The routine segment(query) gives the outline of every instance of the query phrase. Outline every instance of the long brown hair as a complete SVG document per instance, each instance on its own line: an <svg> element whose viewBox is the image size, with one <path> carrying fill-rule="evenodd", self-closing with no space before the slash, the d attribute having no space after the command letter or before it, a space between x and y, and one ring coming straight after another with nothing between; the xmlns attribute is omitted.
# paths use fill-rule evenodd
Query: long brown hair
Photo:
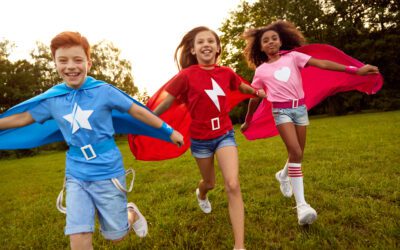
<svg viewBox="0 0 400 250"><path fill-rule="evenodd" d="M90 46L87 39L78 32L65 31L65 32L60 33L54 37L51 41L51 46L50 44L51 51L53 58L55 57L55 53L58 48L68 48L74 46L82 46L86 55L88 60L90 60Z"/></svg>
<svg viewBox="0 0 400 250"><path fill-rule="evenodd" d="M279 20L272 23L265 27L249 29L244 32L242 36L247 42L244 52L245 57L248 64L251 68L257 67L263 63L268 61L268 57L261 49L261 39L264 33L271 30L277 32L282 43L281 50L290 50L303 45L307 42L302 33L302 32L297 29L294 24L288 21Z"/></svg>
<svg viewBox="0 0 400 250"><path fill-rule="evenodd" d="M197 34L204 31L210 31L215 37L217 44L217 45L220 49L221 45L221 44L219 36L212 30L207 27L203 26L199 26L199 27L194 28L185 34L177 48L174 55L175 62L176 62L179 70L186 68L192 65L198 64L198 62L196 56L191 53L191 49L194 48L194 41ZM216 59L219 57L220 53L219 51L216 55Z"/></svg>

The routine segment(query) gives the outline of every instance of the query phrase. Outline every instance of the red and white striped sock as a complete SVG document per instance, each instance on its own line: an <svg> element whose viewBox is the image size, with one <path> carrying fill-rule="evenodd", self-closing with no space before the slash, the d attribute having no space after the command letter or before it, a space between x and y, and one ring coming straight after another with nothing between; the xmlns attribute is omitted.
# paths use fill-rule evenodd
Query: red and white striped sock
<svg viewBox="0 0 400 250"><path fill-rule="evenodd" d="M306 203L304 195L303 176L301 167L301 163L289 163L287 164L288 168L288 175L290 178L292 185L292 187L296 202L297 205L304 203Z"/></svg>
<svg viewBox="0 0 400 250"><path fill-rule="evenodd" d="M283 169L282 170L281 174L279 175L283 178L289 177L288 176L288 160L287 160Z"/></svg>

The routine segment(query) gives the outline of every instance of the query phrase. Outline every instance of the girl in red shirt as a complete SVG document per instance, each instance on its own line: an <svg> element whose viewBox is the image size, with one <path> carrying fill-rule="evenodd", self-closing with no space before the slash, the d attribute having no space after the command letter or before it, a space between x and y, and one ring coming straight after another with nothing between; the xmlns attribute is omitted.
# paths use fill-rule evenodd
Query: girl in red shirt
<svg viewBox="0 0 400 250"><path fill-rule="evenodd" d="M239 180L239 167L238 156L233 127L229 115L229 105L228 98L230 91L239 90L243 93L252 94L261 97L265 97L265 93L262 89L257 90L242 82L239 76L234 73L230 68L216 65L217 59L221 52L220 40L217 34L208 28L200 26L191 30L184 36L175 53L175 58L180 72L171 79L167 88L168 95L154 110L155 114L160 115L168 109L174 101L183 102L188 108L192 121L190 125L191 143L191 151L199 168L202 177L196 190L196 197L203 213L211 213L211 205L207 197L207 192L213 189L215 185L214 156L216 157L224 179L229 205L229 212L232 225L235 243L235 249L244 249L244 209Z"/></svg>

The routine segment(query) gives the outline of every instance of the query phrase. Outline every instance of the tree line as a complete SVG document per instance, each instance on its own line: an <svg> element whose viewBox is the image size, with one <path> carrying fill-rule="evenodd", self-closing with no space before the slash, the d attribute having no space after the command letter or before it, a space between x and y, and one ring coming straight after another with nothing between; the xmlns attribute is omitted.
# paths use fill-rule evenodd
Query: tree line
<svg viewBox="0 0 400 250"><path fill-rule="evenodd" d="M309 43L323 43L332 45L342 50L347 54L365 63L378 66L384 78L383 89L374 96L370 96L357 92L342 93L329 98L312 110L309 114L344 114L350 111L358 112L363 109L392 110L400 108L400 86L397 74L400 70L400 32L399 25L400 21L399 10L400 2L395 0L268 0L258 0L251 3L244 1L233 11L229 15L220 28L222 45L224 46L224 52L221 57L222 64L230 66L247 80L251 81L254 73L247 65L242 53L246 43L240 36L246 28L265 26L276 20L287 20L292 22L302 31ZM241 122L247 105L243 102L231 114L234 121Z"/></svg>
<svg viewBox="0 0 400 250"><path fill-rule="evenodd" d="M5 39L0 42L0 114L13 106L45 91L51 87L62 81L56 71L49 46L39 42L36 43L36 48L31 51L30 55L30 59L26 59L14 61L10 60L10 56L15 45L14 43ZM146 92L140 93L138 89L134 84L131 63L120 57L121 51L109 41L103 40L91 46L91 58L93 62L92 66L88 75L92 76L97 79L107 82L121 89L130 95L135 97L142 102L146 101L148 97ZM60 143L55 143L34 149L20 150L0 151L0 159L12 156L21 157L34 155L41 150L67 150L65 142Z"/></svg>
<svg viewBox="0 0 400 250"><path fill-rule="evenodd" d="M364 109L389 110L400 109L400 86L397 75L400 70L400 24L399 10L400 2L395 0L259 0L250 2L244 1L237 6L236 10L229 13L228 17L222 24L220 28L223 51L221 58L221 64L232 67L235 71L250 82L255 72L248 67L242 54L245 44L241 35L246 28L264 26L279 19L291 21L303 32L309 43L324 43L332 45L363 62L378 66L384 78L384 84L382 90L375 95L370 96L357 92L340 93L329 98L311 110L310 114L344 114L348 112L358 112ZM5 40L0 41L0 113L21 102L41 93L61 81L56 72L49 47L41 42L36 42L36 48L31 51L30 59L11 61L10 56L15 45L11 41ZM112 84L145 103L148 99L147 92L141 93L134 85L131 63L120 57L121 51L108 41L102 41L92 46L91 56L94 63L88 75ZM242 123L246 112L247 102L242 102L231 113L231 117L234 123ZM30 151L21 151L23 156ZM0 156L9 154L3 151Z"/></svg>
<svg viewBox="0 0 400 250"><path fill-rule="evenodd" d="M0 113L2 113L11 107L36 95L42 93L62 80L58 75L56 71L49 47L41 42L36 42L36 48L31 51L30 55L30 59L11 61L10 56L15 45L14 43L5 39L0 42ZM91 48L91 57L93 64L88 74L99 80L110 83L123 90L130 95L145 99L147 94L139 93L138 89L134 84L131 63L120 57L121 51L109 41L104 40L94 44Z"/></svg>

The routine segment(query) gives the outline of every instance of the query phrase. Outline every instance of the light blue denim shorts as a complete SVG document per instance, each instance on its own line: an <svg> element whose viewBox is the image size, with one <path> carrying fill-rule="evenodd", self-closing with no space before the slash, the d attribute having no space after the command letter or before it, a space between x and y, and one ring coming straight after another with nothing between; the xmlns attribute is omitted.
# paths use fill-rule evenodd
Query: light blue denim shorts
<svg viewBox="0 0 400 250"><path fill-rule="evenodd" d="M302 105L296 108L272 108L272 111L276 125L279 125L285 123L291 122L299 126L305 126L309 125L309 121L308 116L306 105Z"/></svg>
<svg viewBox="0 0 400 250"><path fill-rule="evenodd" d="M221 136L213 139L207 140L202 140L192 139L191 137L191 151L192 155L196 158L207 158L213 156L217 149L224 147L231 146L237 146L234 135L234 130L231 130Z"/></svg>
<svg viewBox="0 0 400 250"><path fill-rule="evenodd" d="M126 194L116 188L111 179L96 181L82 181L71 177L67 177L66 184L66 220L65 235L88 232L94 232L95 226L95 214L97 213L101 228L100 229L102 234L106 239L113 240L122 238L129 231L129 227L127 213L127 201ZM117 178L123 187L126 188L125 174Z"/></svg>

